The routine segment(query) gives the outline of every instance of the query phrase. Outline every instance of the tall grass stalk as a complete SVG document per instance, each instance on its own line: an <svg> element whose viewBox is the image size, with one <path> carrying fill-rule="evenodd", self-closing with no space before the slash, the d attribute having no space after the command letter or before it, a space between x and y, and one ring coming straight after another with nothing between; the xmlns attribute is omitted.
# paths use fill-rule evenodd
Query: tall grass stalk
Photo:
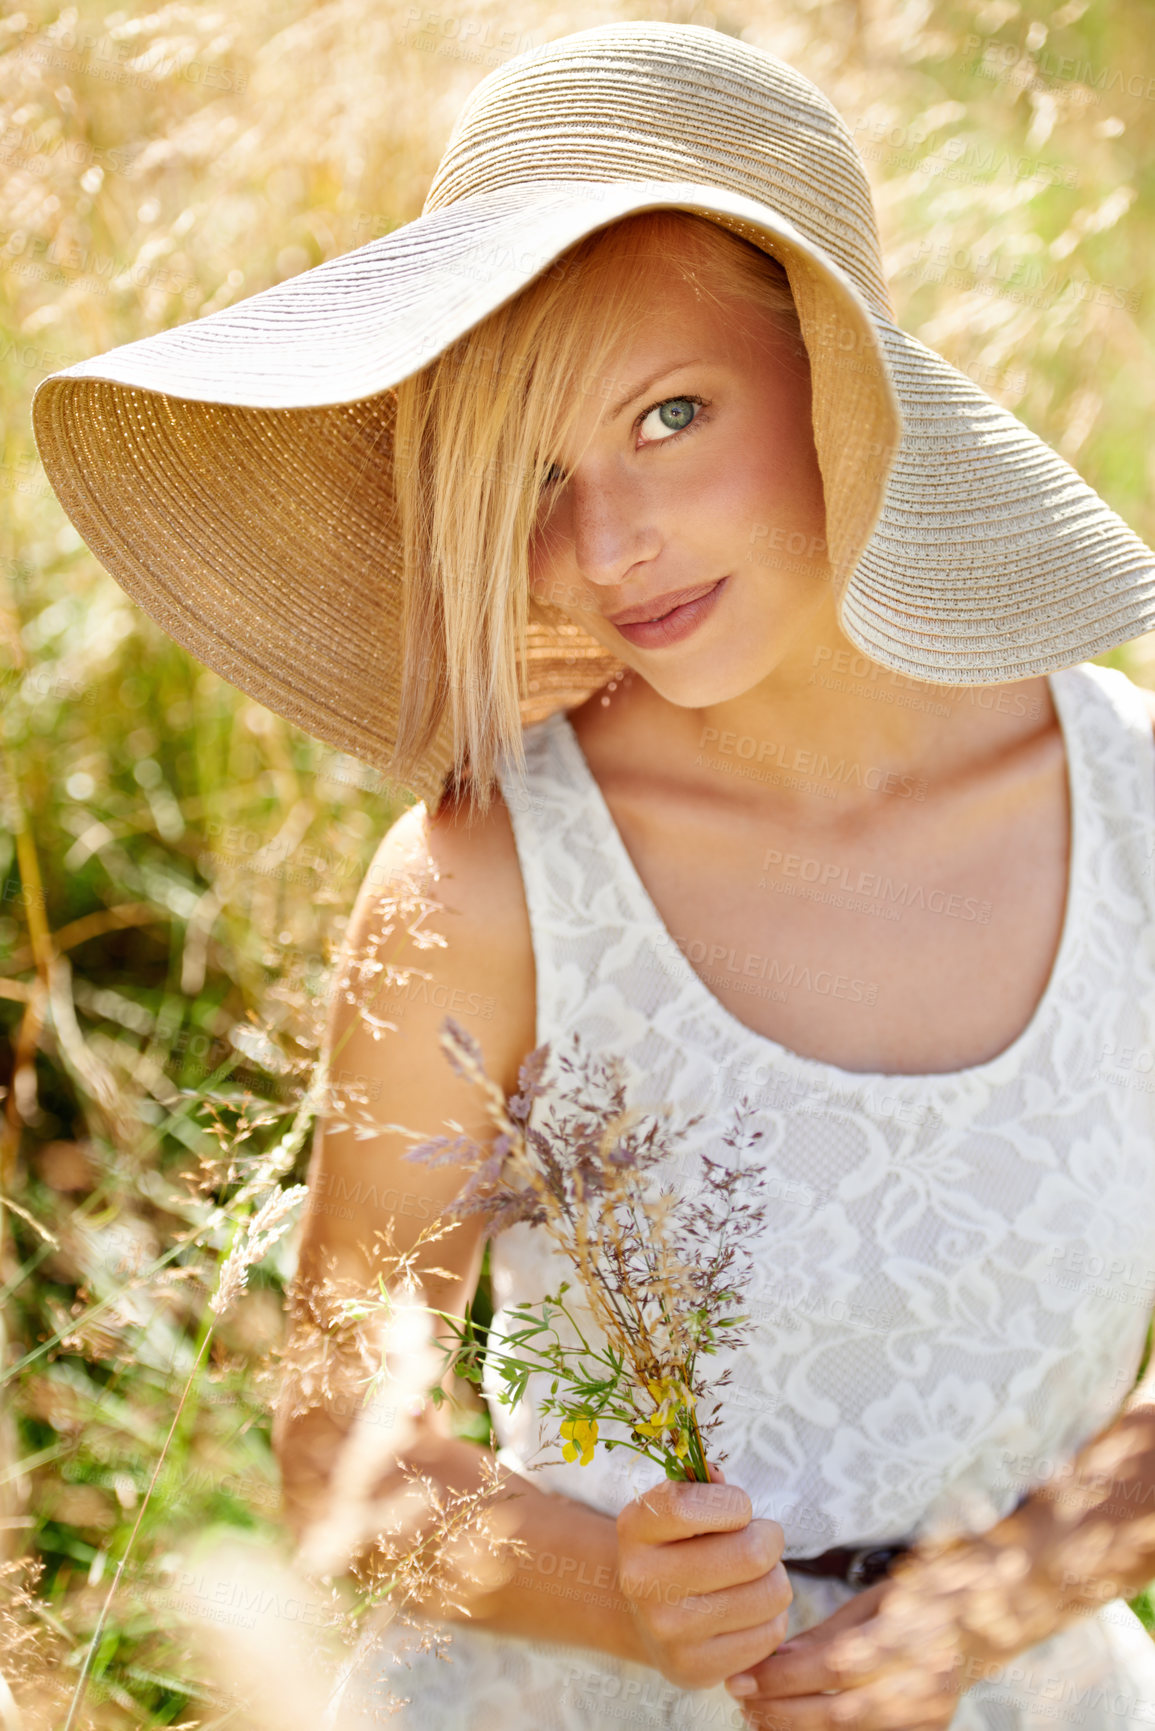
<svg viewBox="0 0 1155 1731"><path fill-rule="evenodd" d="M1155 461L1145 429L1155 386L1155 307L1135 262L1147 254L1155 105L1127 89L1150 55L1144 9L1031 0L813 4L813 0L589 0L518 9L469 0L470 55L450 19L389 0L241 0L230 8L27 5L0 19L0 855L0 1023L6 1044L1 1149L0 1671L30 1731L222 1726L229 1719L169 1609L172 1566L190 1533L243 1530L273 1554L284 1541L268 1430L295 1242L290 1228L246 1267L226 1313L210 1310L225 1264L265 1205L305 1180L310 1126L299 1117L317 1065L348 912L381 837L408 799L372 772L304 737L178 649L99 567L47 489L32 440L28 405L38 380L70 362L207 314L415 218L459 105L478 78L511 53L611 18L671 18L745 35L814 76L852 126L875 191L898 318L1054 444L1146 539L1155 542ZM1099 658L1155 685L1155 635ZM336 1051L329 1078L357 1135L356 1092Z"/></svg>

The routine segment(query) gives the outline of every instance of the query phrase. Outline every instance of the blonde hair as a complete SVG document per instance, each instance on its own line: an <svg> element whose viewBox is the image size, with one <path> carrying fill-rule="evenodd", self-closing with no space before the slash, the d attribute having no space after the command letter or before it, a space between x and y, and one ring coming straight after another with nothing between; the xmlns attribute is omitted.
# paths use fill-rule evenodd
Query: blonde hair
<svg viewBox="0 0 1155 1731"><path fill-rule="evenodd" d="M552 606L530 595L528 553L539 508L541 483L559 448L574 435L581 446L580 417L592 437L591 400L621 394L612 359L646 318L646 270L656 257L704 295L757 304L794 338L796 355L806 354L785 268L759 248L703 217L661 209L621 219L575 244L520 293L479 323L425 368L395 387L394 484L402 551L404 661L394 771L403 776L432 743L448 705L457 752L457 785L469 792L471 808L488 809L497 755L508 748L516 765L523 764L519 699L524 686L528 620L557 618Z"/></svg>

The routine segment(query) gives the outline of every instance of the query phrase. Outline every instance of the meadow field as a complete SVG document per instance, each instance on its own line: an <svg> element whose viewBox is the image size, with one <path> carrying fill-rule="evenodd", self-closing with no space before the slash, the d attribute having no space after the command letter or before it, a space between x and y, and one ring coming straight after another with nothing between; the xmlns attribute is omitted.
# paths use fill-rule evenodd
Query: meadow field
<svg viewBox="0 0 1155 1731"><path fill-rule="evenodd" d="M1155 51L1148 9L1089 0L686 0L462 0L450 11L404 0L240 0L212 5L30 4L0 17L0 695L0 1021L4 1036L0 1140L3 1407L0 1411L0 1727L40 1731L264 1724L204 1658L197 1623L224 1646L246 1634L189 1563L190 1546L229 1537L271 1567L286 1560L269 1429L327 996L344 921L377 842L408 799L371 770L295 731L177 648L103 570L62 513L37 461L28 407L38 381L68 363L216 310L414 219L461 100L491 67L563 33L613 19L660 18L709 25L781 54L820 84L852 126L875 191L899 321L1018 415L1078 468L1148 543L1155 543L1155 445L1146 420L1155 397ZM1102 659L1155 686L1155 633ZM212 1305L224 1270L246 1274L224 1313ZM459 1422L485 1441L488 1417L476 1403ZM263 1655L298 1634L286 1613Z"/></svg>

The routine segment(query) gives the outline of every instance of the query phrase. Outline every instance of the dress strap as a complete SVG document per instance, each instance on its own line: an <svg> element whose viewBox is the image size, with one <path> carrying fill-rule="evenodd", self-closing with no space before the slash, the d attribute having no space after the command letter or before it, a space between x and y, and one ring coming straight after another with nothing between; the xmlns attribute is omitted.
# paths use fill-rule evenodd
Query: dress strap
<svg viewBox="0 0 1155 1731"><path fill-rule="evenodd" d="M597 960L590 952L598 940L598 924L591 919L589 845L596 837L596 812L589 811L589 789L575 776L560 733L566 718L561 711L522 730L526 771L520 776L507 755L498 760L497 774L515 838L531 930L536 976L536 1044L569 1024L593 978Z"/></svg>
<svg viewBox="0 0 1155 1731"><path fill-rule="evenodd" d="M1083 803L1099 828L1091 863L1103 892L1117 896L1128 890L1144 904L1155 926L1155 725L1143 691L1123 671L1086 662L1052 675L1052 682L1061 682L1074 716L1072 775L1079 775L1090 796Z"/></svg>

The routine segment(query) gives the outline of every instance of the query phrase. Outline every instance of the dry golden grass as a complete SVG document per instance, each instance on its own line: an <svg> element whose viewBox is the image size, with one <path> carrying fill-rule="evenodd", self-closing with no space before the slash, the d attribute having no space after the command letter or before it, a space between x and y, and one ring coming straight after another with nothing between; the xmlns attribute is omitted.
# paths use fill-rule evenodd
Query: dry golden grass
<svg viewBox="0 0 1155 1731"><path fill-rule="evenodd" d="M46 486L32 444L28 402L39 378L64 364L224 306L415 217L460 101L480 75L509 54L603 20L650 16L714 25L777 51L819 82L855 129L875 189L900 319L1057 446L1149 542L1155 539L1155 460L1145 423L1155 384L1144 262L1150 237L1155 105L1145 9L1076 0L729 0L713 9L653 1L436 9L382 0L114 9L96 1L82 8L33 5L0 19L0 376L3 382L0 645L5 740L0 779L0 1011L10 1040L0 1148L6 1408L0 1423L0 1535L11 1566L0 1577L0 1722L6 1729L249 1724L229 1677L214 1677L175 1606L187 1539L246 1533L253 1554L222 1569L288 1569L270 1447L268 1366L276 1362L293 1251L290 1209L308 1147L300 1106L313 1075L341 920L398 800L367 771L320 748L195 665L128 601L79 541ZM243 1649L244 1629L218 1634L217 1649L287 1677L296 1627L283 1617ZM1148 638L1106 658L1155 684L1155 652ZM278 1727L317 1724L304 1684L277 1703ZM228 1308L212 1310L222 1265L231 1270Z"/></svg>

